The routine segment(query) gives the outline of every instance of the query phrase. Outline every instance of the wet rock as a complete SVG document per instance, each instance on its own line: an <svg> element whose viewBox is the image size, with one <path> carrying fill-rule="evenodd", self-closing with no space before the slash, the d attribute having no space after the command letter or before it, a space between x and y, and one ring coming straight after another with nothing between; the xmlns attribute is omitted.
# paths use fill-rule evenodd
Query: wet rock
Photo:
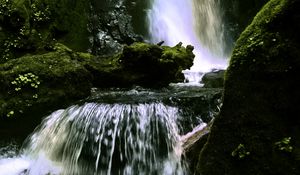
<svg viewBox="0 0 300 175"><path fill-rule="evenodd" d="M300 174L299 163L300 132L299 128L300 122L298 115L300 92L296 83L300 81L299 77L300 63L300 51L299 53L300 40L299 29L300 31L299 18L300 1L296 0L270 0L256 16L251 24L241 35L237 42L230 61L230 65L225 76L225 84L223 104L219 115L216 117L207 142L201 152L196 174L211 175L227 174L231 175L243 174L247 175L258 174Z"/></svg>
<svg viewBox="0 0 300 175"><path fill-rule="evenodd" d="M129 14L129 6L127 2L119 1L97 1L93 0L91 3L91 8L90 21L88 27L91 34L90 38L91 46L90 50L92 54L99 55L111 55L121 51L124 45L129 45L135 42L139 41L139 42L143 41L142 35L137 35L134 31L132 24L132 18Z"/></svg>
<svg viewBox="0 0 300 175"><path fill-rule="evenodd" d="M121 51L124 44L131 44L135 41L142 41L143 39L134 33L131 23L131 19L122 1L105 1L87 0L89 1L79 0L74 1L66 0L44 0L26 1L10 0L12 1L1 0L0 13L0 63L15 58L22 56L28 53L41 53L50 51L57 41L76 51L86 52L87 51L96 55L111 54Z"/></svg>
<svg viewBox="0 0 300 175"><path fill-rule="evenodd" d="M52 44L56 40L77 51L86 51L89 47L89 39L88 41L89 34L87 29L87 25L89 21L88 16L89 2L80 0L76 1L62 0L56 0L52 1L46 0L24 1L13 0L9 1L1 0L2 7L0 10L0 25L2 29L1 32L3 37L0 40L1 49L0 50L1 55L5 55L0 62L13 58L19 57L27 53L39 52L47 50L53 46Z"/></svg>
<svg viewBox="0 0 300 175"><path fill-rule="evenodd" d="M207 125L203 123L193 129L194 130L181 137L182 146L184 150L184 152L183 154L186 161L188 162L190 174L195 174L195 172L197 165L199 157L199 155L202 149L207 141L212 123L213 123L213 120L211 120Z"/></svg>
<svg viewBox="0 0 300 175"><path fill-rule="evenodd" d="M243 31L251 22L260 9L262 8L264 4L265 4L270 0L249 0L245 1L237 0L223 0L219 1L221 5L221 12L223 16L224 28L224 36L227 43L232 43L232 45L228 44L226 46L226 50L228 50L231 52L233 45L234 47L234 43L238 38L239 36Z"/></svg>
<svg viewBox="0 0 300 175"><path fill-rule="evenodd" d="M151 1L141 0L125 0L124 3L129 15L132 17L132 26L135 32L136 33L143 36L148 36L149 34L149 27L146 19L147 19L148 12L151 7L152 2Z"/></svg>
<svg viewBox="0 0 300 175"><path fill-rule="evenodd" d="M224 80L225 70L216 70L205 74L202 78L201 84L202 83L203 83L205 88L222 88L224 85Z"/></svg>
<svg viewBox="0 0 300 175"><path fill-rule="evenodd" d="M182 70L189 68L193 63L194 55L192 51L191 46L187 47L176 46L172 47L166 46L160 46L153 44L139 43L135 43L129 46L125 46L122 53L116 55L112 58L103 58L99 60L91 59L87 68L95 74L95 80L94 82L97 87L127 87L135 85L139 85L145 87L163 87L172 82L183 82L184 78L182 72Z"/></svg>

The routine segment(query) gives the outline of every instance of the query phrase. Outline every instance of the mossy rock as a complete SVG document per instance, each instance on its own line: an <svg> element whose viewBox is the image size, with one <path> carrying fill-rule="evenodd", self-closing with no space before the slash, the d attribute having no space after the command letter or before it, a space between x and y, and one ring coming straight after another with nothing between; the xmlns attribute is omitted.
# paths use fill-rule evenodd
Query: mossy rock
<svg viewBox="0 0 300 175"><path fill-rule="evenodd" d="M47 53L34 55L29 54L16 59L12 59L0 65L0 81L1 85L0 90L0 128L12 125L4 124L11 121L13 126L17 126L16 120L25 121L32 124L32 128L40 122L41 117L57 109L66 107L78 100L88 97L92 87L104 88L111 87L131 87L135 85L147 87L162 88L172 82L177 82L182 70L189 68L192 64L194 56L192 46L183 47L179 45L173 47L161 46L143 43L136 43L130 46L126 46L122 52L110 57L97 57L88 53L76 52L62 44L58 43L53 46L53 51Z"/></svg>
<svg viewBox="0 0 300 175"><path fill-rule="evenodd" d="M90 45L88 38L90 35L88 29L90 10L90 0L87 1L85 0L38 0L42 4L48 5L51 11L51 22L48 29L48 32L51 32L51 35L60 42L77 51L87 51Z"/></svg>
<svg viewBox="0 0 300 175"><path fill-rule="evenodd" d="M158 88L168 86L172 82L183 82L184 79L182 71L191 67L193 63L194 56L193 52L193 46L182 47L180 44L174 47L164 46L158 46L158 45L136 42L129 46L125 46L122 52L112 57L104 58L100 60L95 59L89 60L88 69L95 74L95 85L98 87L129 87L135 85L144 86L142 87Z"/></svg>
<svg viewBox="0 0 300 175"><path fill-rule="evenodd" d="M191 67L193 63L194 54L193 53L193 47L191 46L184 47L180 44L173 47L153 45L142 43L136 43L128 47L125 47L121 56L120 60L124 66L124 69L136 72L138 76L139 82L148 86L156 82L160 82L161 86L165 86L169 84L171 80L176 82L183 81L183 77L182 70L187 69Z"/></svg>
<svg viewBox="0 0 300 175"><path fill-rule="evenodd" d="M231 52L234 45L234 41L236 41L237 40L239 36L252 21L255 16L261 9L269 0L249 0L245 1L239 0L221 0L220 2L221 6L221 10L223 18L224 30L224 35L226 42L227 40L227 44L225 47Z"/></svg>
<svg viewBox="0 0 300 175"><path fill-rule="evenodd" d="M18 128L18 124L22 124L26 129L26 123L33 126L40 122L40 118L56 109L66 107L75 101L87 97L90 93L90 89L92 86L92 74L84 67L83 60L88 59L87 55L83 56L74 52L62 45L56 45L55 51L39 55L27 55L17 59L11 60L6 63L0 65L0 80L1 84L0 91L0 113L1 123L14 122L13 126ZM4 131L7 125L1 126L1 130ZM20 118L21 123L18 122Z"/></svg>
<svg viewBox="0 0 300 175"><path fill-rule="evenodd" d="M297 84L300 80L300 33L299 35L300 28L299 17L300 1L296 0L272 0L263 7L254 19L250 26L243 32L238 40L230 61L230 65L225 75L225 85L223 105L220 113L216 118L207 142L200 155L197 171L198 174L207 175L212 175L227 174L238 175L243 174L247 175L258 174L300 174L299 164L300 146L300 120L298 116L300 106L300 93ZM290 142L283 146L279 147L277 143L291 136ZM285 147L293 149L284 149Z"/></svg>
<svg viewBox="0 0 300 175"><path fill-rule="evenodd" d="M58 41L77 51L87 51L90 45L88 28L90 9L90 1L76 0L77 1L66 0L9 0L11 1L1 0L0 13L0 51L1 55L0 59L0 63L6 62L7 60L20 57L28 53L39 53L48 52L52 48L54 43Z"/></svg>

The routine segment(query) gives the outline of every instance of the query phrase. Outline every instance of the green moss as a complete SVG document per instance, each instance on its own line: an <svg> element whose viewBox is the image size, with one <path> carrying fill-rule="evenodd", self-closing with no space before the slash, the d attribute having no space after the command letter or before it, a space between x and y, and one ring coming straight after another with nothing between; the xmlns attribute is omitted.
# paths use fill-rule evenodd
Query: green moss
<svg viewBox="0 0 300 175"><path fill-rule="evenodd" d="M77 53L79 57L85 59L83 60L88 60L93 58L94 56L91 54L89 53L79 52Z"/></svg>
<svg viewBox="0 0 300 175"><path fill-rule="evenodd" d="M89 35L87 28L89 13L90 5L90 1L78 0L80 1L60 0L38 0L44 3L49 5L50 10L51 10L53 15L53 19L49 27L49 28L56 39L60 42L77 51L86 51L90 44L88 39Z"/></svg>
<svg viewBox="0 0 300 175"><path fill-rule="evenodd" d="M49 32L45 32L45 24L50 22L51 13L48 5L41 5L39 1L32 1L18 0L8 1L8 2L4 0L3 3L7 3L6 8L0 8L0 24L2 28L3 37L0 41L0 45L3 47L0 49L0 53L2 53L2 58L0 62L4 62L11 59L21 56L25 53L34 51L42 49L47 46L51 45L52 39Z"/></svg>
<svg viewBox="0 0 300 175"><path fill-rule="evenodd" d="M289 153L293 151L293 147L291 145L291 137L288 137L284 138L281 140L275 143L276 148L281 151L287 152Z"/></svg>
<svg viewBox="0 0 300 175"><path fill-rule="evenodd" d="M228 174L299 174L299 160L295 159L295 153L288 154L284 154L278 150L274 144L288 135L294 140L300 140L299 119L295 114L297 114L300 102L300 93L295 82L299 82L300 59L300 35L299 16L300 2L296 0L270 0L263 8L254 19L250 26L242 33L235 46L225 77L225 86L223 104L220 114L216 118L207 143L201 153L198 168L198 173L203 175ZM244 144L251 155L242 161L234 159L231 155L232 151L235 150L240 143ZM299 141L295 141L293 147L300 148Z"/></svg>
<svg viewBox="0 0 300 175"><path fill-rule="evenodd" d="M51 109L56 106L65 106L76 99L83 98L89 94L91 86L92 75L86 70L82 61L86 59L79 56L66 47L60 44L56 48L57 51L39 55L29 55L13 60L11 60L4 64L0 65L0 81L2 85L0 89L0 95L5 101L4 107L0 109L1 116L6 116L10 111L14 111L14 116L26 115L24 114L29 111L38 106L42 109ZM43 111L47 112L48 110Z"/></svg>
<svg viewBox="0 0 300 175"><path fill-rule="evenodd" d="M126 46L130 48L132 52L138 52L145 53L150 51L150 49L149 44L140 42L136 42L129 46ZM159 47L158 45L152 45L152 47L156 48L160 48Z"/></svg>
<svg viewBox="0 0 300 175"><path fill-rule="evenodd" d="M54 0L56 1L44 0L36 0L32 1L26 0L13 0L11 1L1 0L0 11L0 27L1 25L0 50L1 56L0 63L6 62L7 60L16 58L22 56L27 53L42 53L51 50L55 42L58 41L73 49L80 51L86 51L89 46L89 42L88 38L89 34L87 30L89 5L89 2L84 1Z"/></svg>
<svg viewBox="0 0 300 175"><path fill-rule="evenodd" d="M269 65L271 60L269 59L260 59L260 57L271 57L277 54L280 49L283 50L288 44L286 38L282 36L277 32L270 32L269 28L275 24L278 19L278 17L287 7L288 0L279 0L277 1L272 1L265 6L263 8L255 17L253 22L249 25L241 35L237 41L236 46L233 53L230 61L230 65L229 70L232 66L233 69L239 68L239 66L241 70L246 64L248 66L249 64L254 66L265 67ZM270 51L265 52L267 48ZM253 57L252 59L248 59L249 57ZM280 72L280 66L279 69Z"/></svg>
<svg viewBox="0 0 300 175"><path fill-rule="evenodd" d="M121 55L120 56L118 61L123 65L125 69L131 72L135 72L135 76L131 77L145 86L149 86L153 85L160 86L165 86L169 84L171 79L173 82L183 81L183 77L182 70L190 68L192 66L194 57L193 51L193 47L191 46L184 47L179 44L173 47L165 46L160 46L151 44L141 43L135 43L129 46L125 46ZM158 81L160 83L154 83Z"/></svg>
<svg viewBox="0 0 300 175"><path fill-rule="evenodd" d="M231 154L232 157L235 157L241 160L242 159L243 159L250 155L250 152L246 150L245 146L243 145L245 144L239 144L236 149L233 150Z"/></svg>

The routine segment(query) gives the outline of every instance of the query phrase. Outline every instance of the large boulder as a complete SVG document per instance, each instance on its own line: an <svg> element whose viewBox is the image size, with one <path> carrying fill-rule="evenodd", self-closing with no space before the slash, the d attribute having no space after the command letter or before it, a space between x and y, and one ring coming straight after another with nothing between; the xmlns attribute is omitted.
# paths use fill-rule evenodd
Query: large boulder
<svg viewBox="0 0 300 175"><path fill-rule="evenodd" d="M111 58L93 59L88 60L87 69L93 72L95 79L94 83L96 87L129 87L135 85L139 85L145 87L150 87L154 88L166 86L172 82L183 82L184 78L182 71L192 66L194 57L193 50L193 46L188 45L187 47L181 46L181 43L173 47L142 43L133 43L132 45L124 47L123 51Z"/></svg>
<svg viewBox="0 0 300 175"><path fill-rule="evenodd" d="M27 133L29 132L40 122L41 118L56 109L66 107L75 101L84 98L90 94L90 89L92 86L92 75L84 66L83 61L87 55L84 57L74 52L62 45L56 45L55 51L39 55L27 55L20 58L11 60L3 64L0 64L0 121L1 135L7 136L16 134ZM31 130L29 131L22 131L28 129Z"/></svg>
<svg viewBox="0 0 300 175"><path fill-rule="evenodd" d="M252 23L241 35L232 54L230 65L225 76L225 86L223 104L220 114L216 117L207 142L201 152L197 169L197 174L208 175L214 175L227 174L231 175L276 174L300 174L300 120L298 115L300 106L300 93L297 84L300 80L300 33L299 35L300 27L300 0L270 0L257 15Z"/></svg>

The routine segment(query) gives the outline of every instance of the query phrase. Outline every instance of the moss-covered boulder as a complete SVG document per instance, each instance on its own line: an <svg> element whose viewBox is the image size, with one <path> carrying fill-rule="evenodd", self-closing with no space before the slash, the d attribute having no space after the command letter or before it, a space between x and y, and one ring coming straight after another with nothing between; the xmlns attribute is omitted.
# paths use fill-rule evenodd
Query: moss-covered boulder
<svg viewBox="0 0 300 175"><path fill-rule="evenodd" d="M55 45L55 51L39 55L27 55L17 59L11 60L6 63L0 65L0 116L1 120L0 125L1 131L5 131L4 128L13 126L17 128L21 125L27 126L32 124L33 126L37 124L43 116L58 108L66 107L75 101L84 98L90 94L90 89L92 86L92 75L84 66L83 61L88 56L83 56L74 52L62 45ZM6 123L11 121L14 122L12 126ZM21 123L16 122L21 118ZM8 133L9 135L13 133Z"/></svg>
<svg viewBox="0 0 300 175"><path fill-rule="evenodd" d="M141 43L136 43L132 45L123 49L123 52L119 59L122 63L124 70L131 72L135 72L136 76L134 77L135 81L142 85L151 86L155 84L159 86L165 86L169 84L170 80L174 82L183 82L184 78L182 70L189 68L193 65L193 60L195 56L192 51L193 51L194 47L190 45L183 47L180 43L173 47L165 46L152 45Z"/></svg>
<svg viewBox="0 0 300 175"><path fill-rule="evenodd" d="M231 58L230 65L226 73L223 105L220 113L215 119L208 141L201 153L197 169L197 173L203 175L213 175L228 174L233 175L274 174L300 174L300 120L299 116L300 100L300 92L297 84L300 80L300 32L300 0L270 0L257 15L252 23L241 35L234 50Z"/></svg>
<svg viewBox="0 0 300 175"><path fill-rule="evenodd" d="M166 86L172 82L183 82L184 79L182 71L191 67L193 63L194 56L193 52L193 46L182 47L180 43L174 47L153 45L154 44L140 43L135 43L129 46L125 46L122 52L111 58L94 59L90 59L87 64L87 68L95 75L94 83L96 87L129 87L135 85L146 87L154 87L154 88Z"/></svg>

